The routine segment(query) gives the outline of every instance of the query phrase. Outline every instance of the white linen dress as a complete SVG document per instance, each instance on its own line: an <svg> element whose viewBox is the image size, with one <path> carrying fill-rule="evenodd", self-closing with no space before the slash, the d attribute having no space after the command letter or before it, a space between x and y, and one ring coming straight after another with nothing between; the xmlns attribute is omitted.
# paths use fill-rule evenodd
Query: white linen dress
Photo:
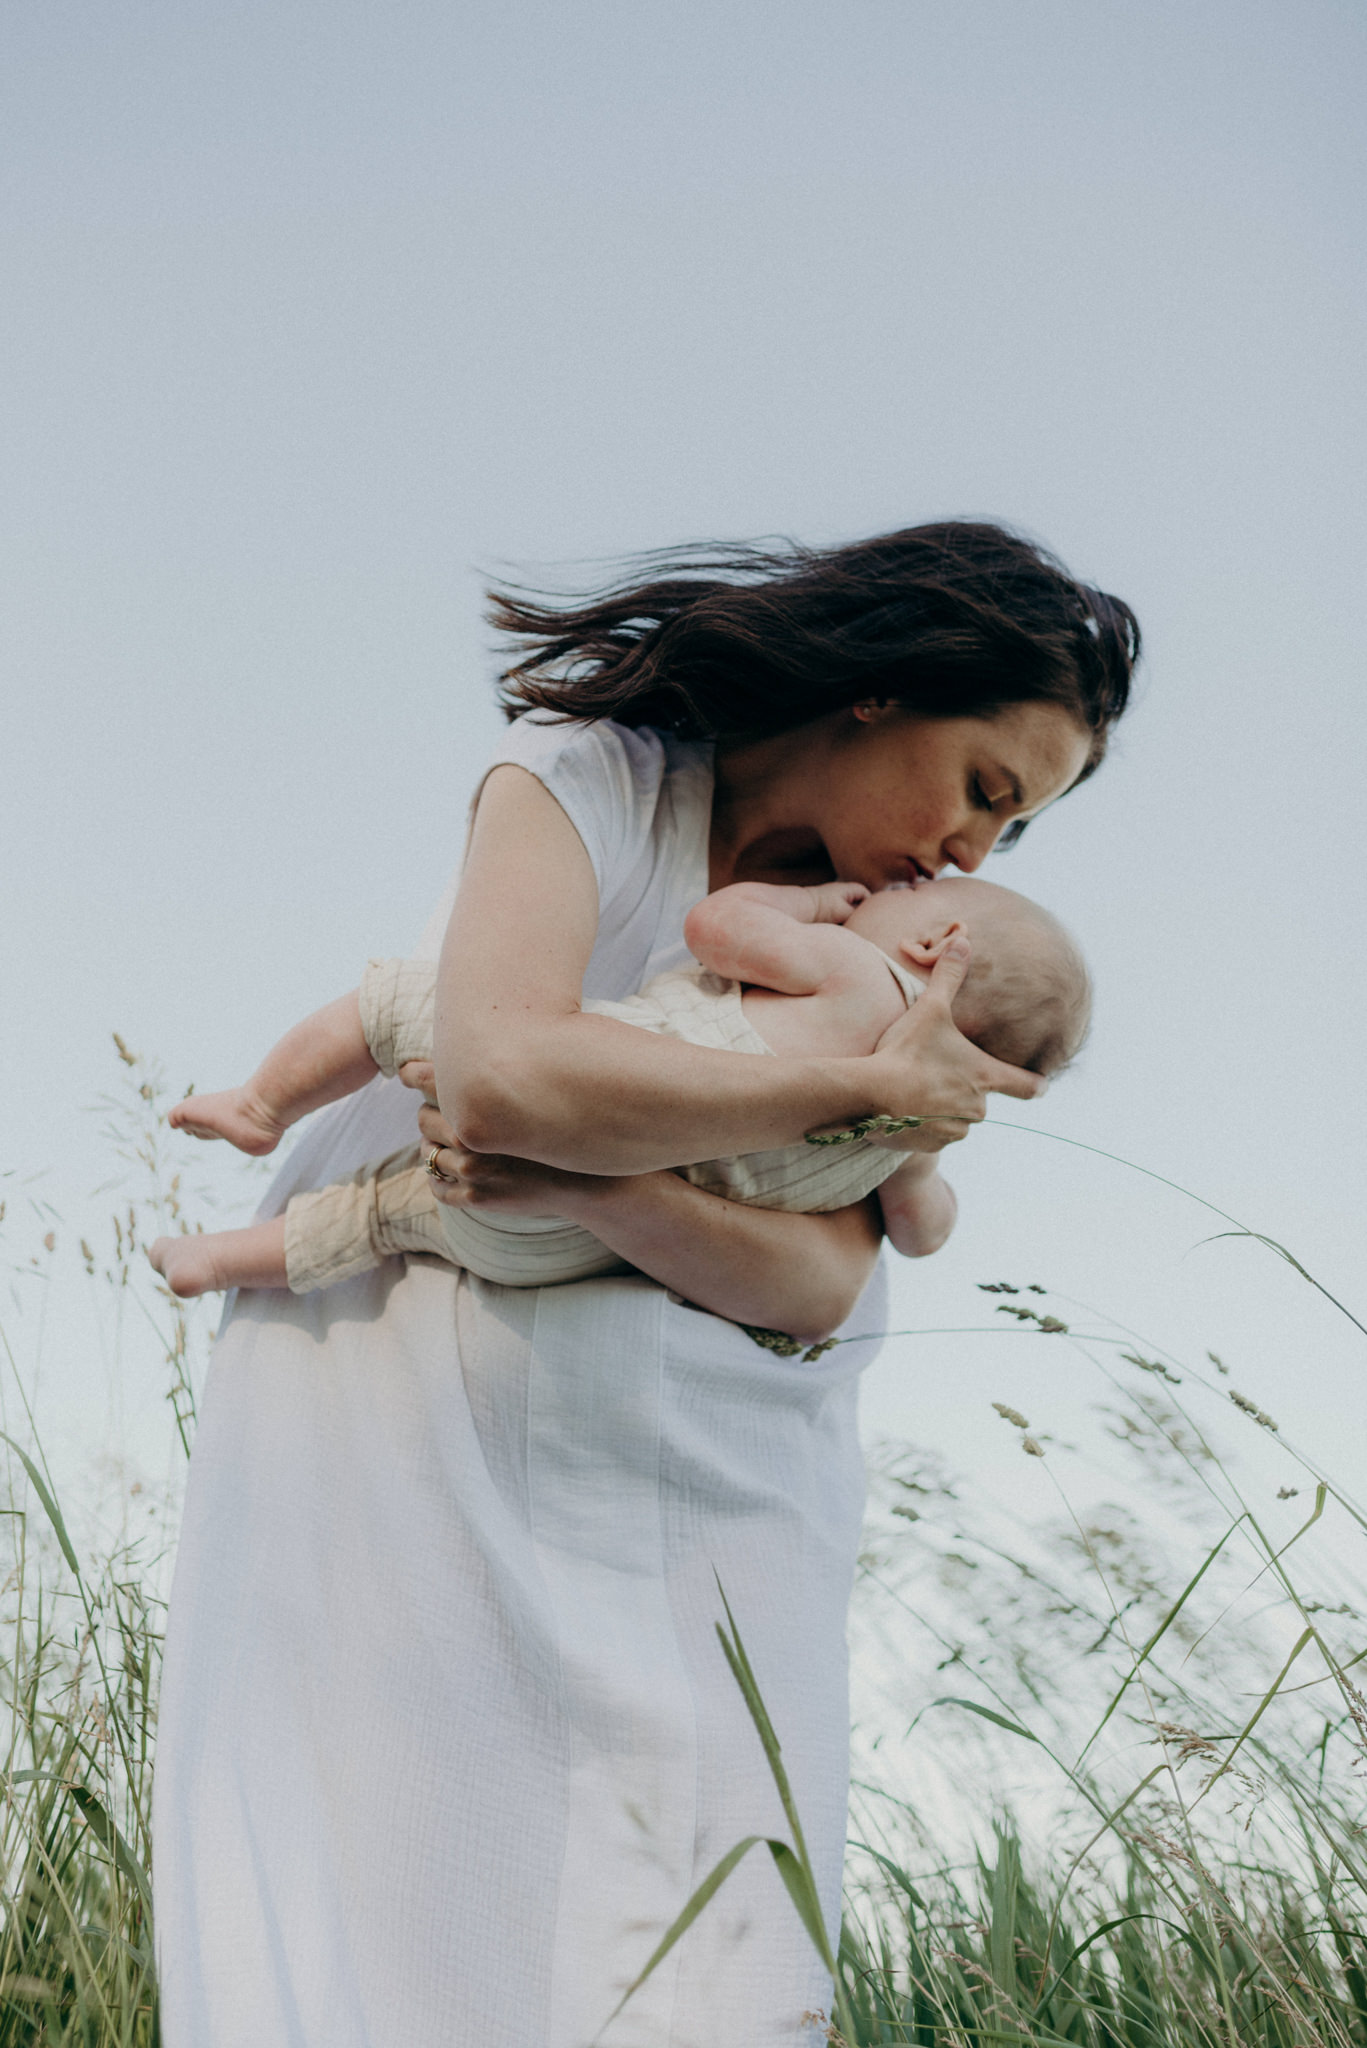
<svg viewBox="0 0 1367 2048"><path fill-rule="evenodd" d="M782 1359L640 1276L511 1290L414 1258L314 1295L241 1294L217 1345L196 1442L168 1625L154 1813L156 1903L166 2048L589 2048L792 2048L821 2038L807 2014L829 2004L829 1985L767 1853L755 1849L653 1977L610 2025L612 2008L692 1889L742 1835L787 1833L765 1760L714 1633L724 1585L779 1733L834 1936L844 1847L848 1736L845 1619L864 1499L855 1392L878 1339L846 1343L811 1363ZM614 1000L684 958L682 917L706 890L711 750L615 726L539 726L521 720L498 755L538 774L578 829L598 875L601 921L584 993ZM412 1133L416 1098L383 1081L321 1117L290 1160L269 1206L393 1149ZM885 1327L880 1275L846 1328L859 1335Z"/></svg>

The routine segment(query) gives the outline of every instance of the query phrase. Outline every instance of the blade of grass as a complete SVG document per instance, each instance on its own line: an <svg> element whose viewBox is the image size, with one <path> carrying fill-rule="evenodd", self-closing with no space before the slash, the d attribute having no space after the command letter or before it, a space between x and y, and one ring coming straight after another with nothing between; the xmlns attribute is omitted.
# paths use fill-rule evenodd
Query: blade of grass
<svg viewBox="0 0 1367 2048"><path fill-rule="evenodd" d="M1184 1588L1176 1601L1134 1657L1131 1667L1081 1752L1078 1760L1080 1764L1120 1704L1126 1691L1163 1637L1181 1612L1187 1601L1227 1543L1246 1518L1241 1514L1227 1529Z"/></svg>
<svg viewBox="0 0 1367 2048"><path fill-rule="evenodd" d="M7 1443L19 1458L34 1488L56 1534L64 1557L79 1582L81 1576L79 1563L57 1503L44 1478L31 1457L15 1440L4 1432L0 1432L0 1441Z"/></svg>
<svg viewBox="0 0 1367 2048"><path fill-rule="evenodd" d="M751 1834L732 1847L690 1896L635 1979L630 1983L600 2031L612 2023L698 1917L750 1849L768 1838Z"/></svg>
<svg viewBox="0 0 1367 2048"><path fill-rule="evenodd" d="M1308 1643L1315 1639L1316 1631L1308 1626L1301 1634L1273 1684L1263 1696L1258 1706L1192 1805L1199 1804L1213 1786L1229 1769L1235 1756L1280 1690L1285 1676Z"/></svg>
<svg viewBox="0 0 1367 2048"><path fill-rule="evenodd" d="M1038 1743L1038 1738L1022 1725L1003 1714L974 1702L958 1696L942 1696L929 1702L917 1714L908 1726L907 1733L911 1733L925 1713L941 1705L954 1705L998 1726L1010 1733L1032 1743Z"/></svg>

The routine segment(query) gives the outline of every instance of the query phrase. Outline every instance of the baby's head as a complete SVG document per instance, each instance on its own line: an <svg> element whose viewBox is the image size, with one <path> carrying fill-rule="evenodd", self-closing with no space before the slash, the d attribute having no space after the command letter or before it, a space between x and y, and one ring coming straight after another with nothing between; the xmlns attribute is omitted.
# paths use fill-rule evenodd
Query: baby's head
<svg viewBox="0 0 1367 2048"><path fill-rule="evenodd" d="M906 964L926 981L950 938L961 932L971 940L972 952L967 975L952 1008L959 1030L993 1056L1043 1075L1055 1073L1072 1061L1086 1037L1091 1007L1091 981L1077 945L1053 916L1031 900L997 885L961 875L884 889L861 903L848 920L848 928Z"/></svg>

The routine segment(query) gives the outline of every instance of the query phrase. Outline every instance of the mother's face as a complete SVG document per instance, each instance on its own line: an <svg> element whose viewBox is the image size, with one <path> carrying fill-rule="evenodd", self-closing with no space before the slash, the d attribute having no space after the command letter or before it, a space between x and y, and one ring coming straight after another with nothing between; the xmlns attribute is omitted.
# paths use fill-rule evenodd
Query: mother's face
<svg viewBox="0 0 1367 2048"><path fill-rule="evenodd" d="M978 868L1009 823L1034 816L1070 788L1087 762L1091 738L1069 713L1050 703L1015 704L990 717L928 719L889 703L859 705L837 726L823 770L815 824L839 878L859 881L872 889L939 873L951 865L969 874Z"/></svg>

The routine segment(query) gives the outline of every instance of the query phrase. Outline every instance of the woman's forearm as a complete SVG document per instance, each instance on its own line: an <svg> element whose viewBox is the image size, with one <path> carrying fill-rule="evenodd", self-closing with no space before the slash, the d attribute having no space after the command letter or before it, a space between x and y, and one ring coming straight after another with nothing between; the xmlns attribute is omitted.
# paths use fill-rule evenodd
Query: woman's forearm
<svg viewBox="0 0 1367 2048"><path fill-rule="evenodd" d="M1029 1096L1042 1084L972 1047L953 1027L950 1004L968 963L947 947L922 998L873 1054L860 1058L764 1058L691 1046L579 1009L598 924L597 882L583 844L552 797L520 767L494 769L480 798L464 876L440 962L435 1017L435 1072L438 1100L459 1137L475 1151L533 1159L568 1170L620 1176L798 1142L809 1129L877 1114L963 1119L913 1133L914 1149L942 1142L982 1115L989 1087Z"/></svg>
<svg viewBox="0 0 1367 2048"><path fill-rule="evenodd" d="M874 1075L870 1059L771 1059L698 1047L607 1018L577 1013L484 1031L471 1019L463 1032L436 1035L437 1099L461 1138L475 1150L512 1154L591 1174L633 1174L800 1142L806 1131L825 1124L850 1122L885 1106L874 1099Z"/></svg>
<svg viewBox="0 0 1367 2048"><path fill-rule="evenodd" d="M572 1172L631 1174L795 1142L813 1125L855 1118L873 1108L868 1062L769 1060L696 1048L580 1011L582 985L599 924L597 882L584 845L553 797L525 770L506 764L493 770L479 798L465 869L438 970L433 1053L437 1098L456 1132L475 1151L534 1159Z"/></svg>
<svg viewBox="0 0 1367 2048"><path fill-rule="evenodd" d="M830 1215L796 1215L739 1204L696 1188L671 1172L593 1183L568 1198L574 1216L621 1257L699 1307L730 1320L772 1328L808 1343L825 1340L850 1314L871 1273L882 1237L875 1205L869 1201Z"/></svg>

